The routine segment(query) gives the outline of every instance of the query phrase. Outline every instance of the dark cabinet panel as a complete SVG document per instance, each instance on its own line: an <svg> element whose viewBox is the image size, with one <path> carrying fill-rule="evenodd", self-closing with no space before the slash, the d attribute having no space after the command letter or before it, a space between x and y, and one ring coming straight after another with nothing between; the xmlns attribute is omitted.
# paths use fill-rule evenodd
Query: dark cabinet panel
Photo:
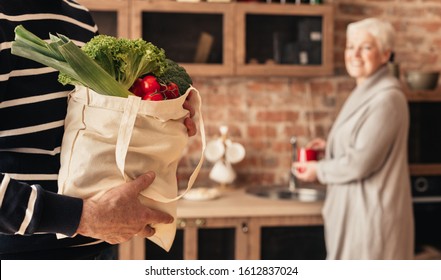
<svg viewBox="0 0 441 280"><path fill-rule="evenodd" d="M117 24L117 12L115 11L91 11L92 16L95 22L98 27L100 34L103 34L112 36L116 37L118 35L117 32L118 29Z"/></svg>
<svg viewBox="0 0 441 280"><path fill-rule="evenodd" d="M203 260L231 260L235 259L235 228L226 228L222 229L199 229L198 234L198 259Z"/></svg>
<svg viewBox="0 0 441 280"><path fill-rule="evenodd" d="M324 240L324 233L323 226L297 226L295 227L262 227L261 232L261 259L270 260L322 260L326 258L326 252Z"/></svg>
<svg viewBox="0 0 441 280"><path fill-rule="evenodd" d="M150 241L151 240L146 239L145 244L146 259L159 260L183 260L183 237L184 233L183 230L177 230L175 239L173 244L169 252L167 252L157 245Z"/></svg>
<svg viewBox="0 0 441 280"><path fill-rule="evenodd" d="M207 60L203 63L212 64L223 64L223 14L180 13L176 12L142 12L142 37L165 50L168 57L179 63L195 63L197 53L200 39L203 33L212 38L207 55Z"/></svg>

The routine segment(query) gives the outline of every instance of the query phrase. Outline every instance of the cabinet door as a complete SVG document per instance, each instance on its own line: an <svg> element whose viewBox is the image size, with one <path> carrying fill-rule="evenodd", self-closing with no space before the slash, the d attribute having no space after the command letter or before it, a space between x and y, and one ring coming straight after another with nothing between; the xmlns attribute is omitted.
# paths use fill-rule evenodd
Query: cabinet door
<svg viewBox="0 0 441 280"><path fill-rule="evenodd" d="M206 76L229 75L233 73L233 42L234 38L233 31L233 5L226 3L180 3L168 1L152 2L134 0L132 4L131 26L131 35L134 39L140 37L164 49L169 58L181 64L191 75Z"/></svg>
<svg viewBox="0 0 441 280"><path fill-rule="evenodd" d="M329 75L333 74L333 30L332 7L325 5L263 4L238 4L236 6L236 23L237 27L236 36L236 71L238 75L287 76L308 76Z"/></svg>
<svg viewBox="0 0 441 280"><path fill-rule="evenodd" d="M89 9L95 22L97 25L100 33L113 36L129 38L129 21L128 17L129 11L129 0L78 0L79 4L80 3Z"/></svg>
<svg viewBox="0 0 441 280"><path fill-rule="evenodd" d="M184 260L183 250L184 230L177 230L176 234L175 239L171 248L168 252L163 249L154 243L147 239L145 239L145 259L150 260Z"/></svg>
<svg viewBox="0 0 441 280"><path fill-rule="evenodd" d="M125 260L142 260L146 259L161 260L194 260L198 259L207 260L220 259L224 260L237 259L248 259L248 219L239 218L199 218L193 219L178 219L177 224L178 228L174 242L170 251L166 253L163 249L144 238L136 237L129 241L124 243L119 246L119 258Z"/></svg>
<svg viewBox="0 0 441 280"><path fill-rule="evenodd" d="M188 259L211 260L230 260L235 259L236 233L236 226L233 224L226 224L214 226L206 225L204 224L196 225L193 220L184 222L188 224L184 228L177 231L176 236L171 249L168 253L152 242L146 239L145 242L145 259L158 260L179 260ZM197 219L198 223L205 223L205 221L201 219Z"/></svg>
<svg viewBox="0 0 441 280"><path fill-rule="evenodd" d="M293 226L289 227L274 226L270 227L261 227L261 259L272 260L322 260L326 258L326 252L324 238L324 231L323 226Z"/></svg>
<svg viewBox="0 0 441 280"><path fill-rule="evenodd" d="M249 231L250 233L248 242L249 248L249 258L254 260L259 259L324 259L326 255L325 250L323 231L323 220L321 215L302 215L298 216L262 217L256 217L249 220Z"/></svg>
<svg viewBox="0 0 441 280"><path fill-rule="evenodd" d="M235 245L236 227L228 227L224 228L202 228L198 230L198 260L235 260L235 251L236 243Z"/></svg>
<svg viewBox="0 0 441 280"><path fill-rule="evenodd" d="M220 259L224 260L237 259L246 259L248 255L247 241L248 237L248 220L241 218L202 218L198 219L190 219L182 220L179 224L183 225L184 233L184 259L196 259L207 260Z"/></svg>
<svg viewBox="0 0 441 280"><path fill-rule="evenodd" d="M119 244L118 256L120 260L143 260L147 259L156 260L180 260L184 259L184 230L178 229L176 233L175 239L173 244L169 252L166 251L151 241L145 238L137 236L126 242Z"/></svg>

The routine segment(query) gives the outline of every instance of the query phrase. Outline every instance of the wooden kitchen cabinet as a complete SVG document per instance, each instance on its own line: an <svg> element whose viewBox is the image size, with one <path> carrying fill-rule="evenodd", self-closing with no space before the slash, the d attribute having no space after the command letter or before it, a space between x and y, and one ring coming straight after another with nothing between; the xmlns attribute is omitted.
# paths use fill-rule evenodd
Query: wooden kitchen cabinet
<svg viewBox="0 0 441 280"><path fill-rule="evenodd" d="M235 8L236 24L236 71L237 75L282 76L316 76L333 74L333 13L332 6L322 5L292 5L270 4L251 5L246 3L238 3Z"/></svg>
<svg viewBox="0 0 441 280"><path fill-rule="evenodd" d="M78 0L79 3L83 5L89 9L96 23L99 28L101 34L129 38L129 0Z"/></svg>
<svg viewBox="0 0 441 280"><path fill-rule="evenodd" d="M190 260L201 259L244 259L247 255L247 223L246 219L228 218L190 218L188 219L182 218L177 222L181 223L184 235L183 254L184 259Z"/></svg>
<svg viewBox="0 0 441 280"><path fill-rule="evenodd" d="M166 1L151 1L133 0L131 10L131 38L137 38L141 37L164 49L168 57L179 63L193 76L231 75L233 71L234 30L233 5L224 3L181 3Z"/></svg>
<svg viewBox="0 0 441 280"><path fill-rule="evenodd" d="M178 201L178 218L177 222L178 232L177 237L170 253L161 252L146 245L146 240L142 238L135 238L124 244L120 245L120 259L185 259L189 260L200 259L294 259L324 259L325 255L323 232L323 221L321 215L322 202L307 202L289 201L260 198L247 194L242 189L226 192L221 198L210 201Z"/></svg>
<svg viewBox="0 0 441 280"><path fill-rule="evenodd" d="M246 259L248 255L247 240L247 224L246 219L224 218L217 219L205 218L195 218L185 219L179 218L177 222L178 227L177 234L175 241L170 252L166 252L151 242L142 238L135 238L130 241L120 245L119 254L119 259L135 259L139 260L148 259L171 259L178 260L183 259L187 260L206 259Z"/></svg>
<svg viewBox="0 0 441 280"><path fill-rule="evenodd" d="M312 76L329 75L333 73L333 9L332 5L245 3L230 2L226 3L198 2L192 3L158 0L80 0L80 2L90 9L102 33L133 38L143 38L164 49L168 57L183 65L192 76L231 76L235 75L252 76Z"/></svg>
<svg viewBox="0 0 441 280"><path fill-rule="evenodd" d="M305 220L289 217L264 217L247 219L239 218L217 218L179 219L178 223L186 223L184 227L179 229L175 242L170 252L165 252L154 244L144 239L137 238L123 245L126 249L120 249L120 259L150 259L161 260L165 259L176 260L212 260L283 259L322 259L326 257L322 223L320 218L314 218ZM203 225L196 226L197 223L203 223Z"/></svg>

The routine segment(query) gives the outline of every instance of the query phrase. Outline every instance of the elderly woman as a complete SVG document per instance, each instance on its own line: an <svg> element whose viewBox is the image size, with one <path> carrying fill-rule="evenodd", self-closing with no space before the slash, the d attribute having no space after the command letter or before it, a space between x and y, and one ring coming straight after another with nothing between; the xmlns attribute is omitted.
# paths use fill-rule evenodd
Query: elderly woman
<svg viewBox="0 0 441 280"><path fill-rule="evenodd" d="M345 63L347 71L351 77L355 78L356 86L342 108L329 134L327 142L317 138L307 145L318 150L325 150L324 160L303 163L295 162L293 172L300 181L318 181L328 186L327 195L323 209L323 215L325 227L325 237L328 259L412 259L414 252L414 232L410 182L407 158L407 146L409 119L407 101L398 81L388 73L387 64L393 48L394 28L388 23L373 17L347 25L347 42L345 52Z"/></svg>

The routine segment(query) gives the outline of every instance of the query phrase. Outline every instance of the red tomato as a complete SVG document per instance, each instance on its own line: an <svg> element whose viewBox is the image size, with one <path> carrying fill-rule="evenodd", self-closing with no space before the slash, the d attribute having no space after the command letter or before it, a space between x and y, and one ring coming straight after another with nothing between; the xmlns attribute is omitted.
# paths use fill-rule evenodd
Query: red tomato
<svg viewBox="0 0 441 280"><path fill-rule="evenodd" d="M142 98L144 100L157 101L164 100L164 96L159 92L155 92L153 93L144 95Z"/></svg>
<svg viewBox="0 0 441 280"><path fill-rule="evenodd" d="M143 83L141 78L139 78L135 80L134 84L130 87L129 91L136 95L136 96L143 97L144 95L143 86L142 88L142 83Z"/></svg>
<svg viewBox="0 0 441 280"><path fill-rule="evenodd" d="M159 92L161 87L155 76L151 75L148 75L143 78L142 79L142 87L144 94L145 95L149 95L153 93Z"/></svg>
<svg viewBox="0 0 441 280"><path fill-rule="evenodd" d="M172 99L177 98L181 95L179 93L179 89L178 87L175 83L171 82L167 85L166 91L165 89L164 94L167 99Z"/></svg>

